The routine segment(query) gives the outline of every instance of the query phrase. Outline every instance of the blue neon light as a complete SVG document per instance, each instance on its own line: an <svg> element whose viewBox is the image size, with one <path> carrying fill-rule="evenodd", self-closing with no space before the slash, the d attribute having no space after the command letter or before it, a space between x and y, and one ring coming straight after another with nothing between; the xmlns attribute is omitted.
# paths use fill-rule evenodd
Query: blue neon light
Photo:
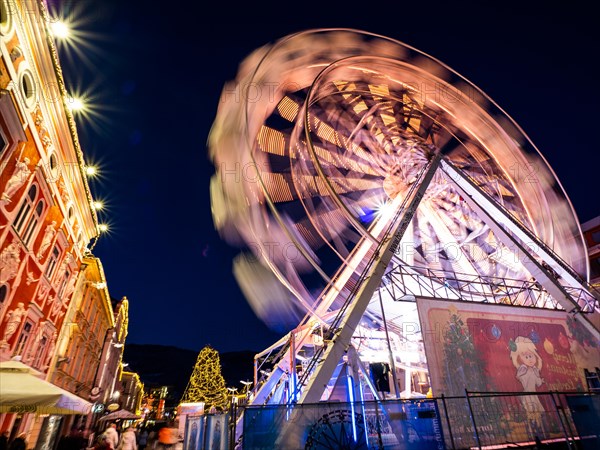
<svg viewBox="0 0 600 450"><path fill-rule="evenodd" d="M363 423L365 432L364 432L366 444L369 448L368 432L365 408L364 401L364 397L363 384L359 382L359 390L361 406L362 413L363 419Z"/></svg>
<svg viewBox="0 0 600 450"><path fill-rule="evenodd" d="M350 404L351 408L352 423L353 437L354 442L358 441L357 440L357 433L355 413L355 409L354 400L355 402L354 393L354 389L352 376L348 375L347 378L349 397Z"/></svg>

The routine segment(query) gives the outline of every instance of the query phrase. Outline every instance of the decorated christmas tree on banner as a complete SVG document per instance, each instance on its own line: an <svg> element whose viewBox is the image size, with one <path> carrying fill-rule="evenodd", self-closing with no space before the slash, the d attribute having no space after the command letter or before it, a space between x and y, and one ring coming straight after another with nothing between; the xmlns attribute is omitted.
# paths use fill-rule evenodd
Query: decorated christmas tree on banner
<svg viewBox="0 0 600 450"><path fill-rule="evenodd" d="M207 411L213 406L218 409L226 410L228 403L226 384L221 372L220 357L218 352L210 346L205 346L199 353L191 376L180 403L204 402Z"/></svg>
<svg viewBox="0 0 600 450"><path fill-rule="evenodd" d="M475 391L486 391L485 372L484 374L485 367L475 347L473 337L468 328L464 323L456 308L452 305L449 309L450 317L447 323L443 334L444 340L444 355L445 375L446 395L464 395L464 390Z"/></svg>
<svg viewBox="0 0 600 450"><path fill-rule="evenodd" d="M445 369L444 373L445 395L465 395L465 390L472 392L486 392L495 391L495 387L490 384L490 378L485 365L475 345L474 337L455 306L451 305L448 309L449 317L443 332L444 358ZM487 436L506 436L510 426L506 419L501 398L484 396L471 398L470 407L473 415L477 417L480 424L485 424ZM453 403L449 414L459 419L456 425L465 425L469 430L470 424ZM498 339L501 334L500 328L495 325L489 330L494 338Z"/></svg>

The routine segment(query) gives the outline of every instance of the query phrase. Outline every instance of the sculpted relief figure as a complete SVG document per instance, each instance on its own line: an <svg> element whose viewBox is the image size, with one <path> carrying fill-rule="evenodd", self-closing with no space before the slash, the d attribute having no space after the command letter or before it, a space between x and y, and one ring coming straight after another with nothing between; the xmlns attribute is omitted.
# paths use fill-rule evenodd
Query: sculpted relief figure
<svg viewBox="0 0 600 450"><path fill-rule="evenodd" d="M53 238L56 233L56 221L52 221L52 223L47 226L45 230L41 245L36 256L39 261L44 255L46 251L50 246L52 242Z"/></svg>
<svg viewBox="0 0 600 450"><path fill-rule="evenodd" d="M16 277L20 262L20 247L18 241L14 241L4 249L0 254L0 283L4 283Z"/></svg>
<svg viewBox="0 0 600 450"><path fill-rule="evenodd" d="M16 308L8 312L6 316L6 324L2 341L0 341L0 347L4 347L8 346L8 341L13 335L17 330L23 319L25 315L26 311L24 307L24 303L19 302Z"/></svg>
<svg viewBox="0 0 600 450"><path fill-rule="evenodd" d="M12 197L15 193L26 181L31 173L31 172L28 166L30 162L29 158L25 157L22 161L18 161L16 164L15 169L11 177L7 183L5 189L0 198L1 201L5 203L10 203Z"/></svg>

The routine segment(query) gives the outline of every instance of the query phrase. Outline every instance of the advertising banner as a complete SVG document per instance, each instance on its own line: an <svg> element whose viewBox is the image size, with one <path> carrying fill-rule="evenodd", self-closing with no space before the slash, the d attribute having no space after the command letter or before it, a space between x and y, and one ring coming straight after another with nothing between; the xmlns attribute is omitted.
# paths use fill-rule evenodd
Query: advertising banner
<svg viewBox="0 0 600 450"><path fill-rule="evenodd" d="M502 305L419 299L417 302L430 377L434 396L465 396L465 390L473 392L504 392L517 393L513 397L476 399L472 401L475 417L487 437L494 436L501 440L522 440L537 437L554 437L561 432L561 425L549 391L580 392L588 390L584 370L595 371L600 361L600 346L573 316L564 311L546 310ZM473 434L473 419L464 415L454 426L468 436Z"/></svg>

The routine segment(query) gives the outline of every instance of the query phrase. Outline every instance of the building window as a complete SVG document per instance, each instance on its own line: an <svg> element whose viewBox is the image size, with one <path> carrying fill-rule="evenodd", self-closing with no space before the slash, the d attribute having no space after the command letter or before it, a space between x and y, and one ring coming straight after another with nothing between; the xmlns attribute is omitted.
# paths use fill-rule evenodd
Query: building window
<svg viewBox="0 0 600 450"><path fill-rule="evenodd" d="M13 356L21 355L28 341L32 331L33 327L33 322L27 321L23 327L20 335L17 342Z"/></svg>
<svg viewBox="0 0 600 450"><path fill-rule="evenodd" d="M37 349L35 349L35 354L32 366L38 368L40 368L41 365L44 360L44 355L46 348L48 340L46 336L43 336L40 340L38 344Z"/></svg>
<svg viewBox="0 0 600 450"><path fill-rule="evenodd" d="M52 178L53 181L58 181L59 175L59 167L57 158L55 152L50 155L49 161L50 171Z"/></svg>
<svg viewBox="0 0 600 450"><path fill-rule="evenodd" d="M30 188L17 214L16 218L14 222L14 227L20 236L23 229L24 229L28 219L31 211L33 210L33 206L37 195L37 187L34 183Z"/></svg>
<svg viewBox="0 0 600 450"><path fill-rule="evenodd" d="M30 242L39 223L44 209L44 202L40 199L34 207L37 195L37 187L34 183L30 188L18 212L14 222L14 226L17 232L26 246L29 246Z"/></svg>
<svg viewBox="0 0 600 450"><path fill-rule="evenodd" d="M58 247L54 247L50 257L49 260L48 264L46 268L45 275L48 279L51 279L53 273L56 267L60 254Z"/></svg>
<svg viewBox="0 0 600 450"><path fill-rule="evenodd" d="M70 277L70 274L69 270L66 270L64 274L63 278L60 284L60 286L58 290L58 295L61 299L62 298L65 290L65 288Z"/></svg>
<svg viewBox="0 0 600 450"><path fill-rule="evenodd" d="M24 132L20 114L17 111L12 95L0 95L0 158L4 158L12 150L17 148L19 142L25 142L27 138ZM6 5L9 4L14 8L15 6L14 2L7 0L0 0L0 5L3 9L1 13L2 25L5 19L10 22L10 17L6 15ZM2 26L0 26L0 34L2 34Z"/></svg>
<svg viewBox="0 0 600 450"><path fill-rule="evenodd" d="M28 223L23 236L23 240L26 246L29 246L32 237L37 226L40 221L41 216L44 208L44 204L41 199L37 204L30 221Z"/></svg>
<svg viewBox="0 0 600 450"><path fill-rule="evenodd" d="M5 302L8 296L8 288L5 284L1 284L3 285L0 285L0 311L2 310L4 306L4 302Z"/></svg>
<svg viewBox="0 0 600 450"><path fill-rule="evenodd" d="M37 99L36 90L36 85L32 73L29 69L25 69L20 76L20 87L24 102L27 109L30 110L35 104Z"/></svg>
<svg viewBox="0 0 600 450"><path fill-rule="evenodd" d="M591 237L593 244L599 244L600 242L600 230L596 230L598 231L594 231L591 233Z"/></svg>

